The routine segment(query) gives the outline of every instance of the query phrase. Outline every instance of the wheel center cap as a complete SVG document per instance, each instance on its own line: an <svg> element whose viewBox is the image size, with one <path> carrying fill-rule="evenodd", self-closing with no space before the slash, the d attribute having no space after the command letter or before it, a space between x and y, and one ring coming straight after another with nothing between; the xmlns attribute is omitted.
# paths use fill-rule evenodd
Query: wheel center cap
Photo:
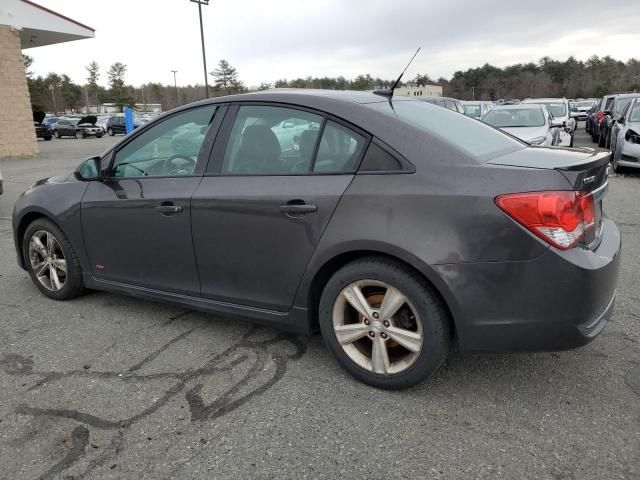
<svg viewBox="0 0 640 480"><path fill-rule="evenodd" d="M375 332L379 332L383 330L383 326L382 322L378 321L379 320L374 320L372 323L372 327Z"/></svg>

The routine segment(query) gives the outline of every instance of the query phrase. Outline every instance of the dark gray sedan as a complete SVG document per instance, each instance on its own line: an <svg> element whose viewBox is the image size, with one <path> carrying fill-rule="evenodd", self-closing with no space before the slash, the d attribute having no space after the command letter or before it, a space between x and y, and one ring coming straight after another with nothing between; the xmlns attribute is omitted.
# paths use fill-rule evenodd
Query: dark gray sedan
<svg viewBox="0 0 640 480"><path fill-rule="evenodd" d="M321 330L325 342L345 369L362 381L381 388L402 388L415 384L436 370L455 347L464 352L566 349L586 344L601 332L612 312L619 266L620 236L617 227L603 212L609 155L591 150L532 147L474 119L410 98L390 98L372 93L279 90L209 100L181 107L143 126L99 156L86 160L75 173L38 181L17 200L12 218L19 264L29 272L37 289L52 299L68 300L91 288L171 302L222 315L252 320L302 334Z"/></svg>

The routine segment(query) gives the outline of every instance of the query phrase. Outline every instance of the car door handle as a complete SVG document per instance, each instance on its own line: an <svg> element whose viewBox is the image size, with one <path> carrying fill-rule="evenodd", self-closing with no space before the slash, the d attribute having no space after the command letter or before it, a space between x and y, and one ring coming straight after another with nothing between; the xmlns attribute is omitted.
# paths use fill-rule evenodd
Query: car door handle
<svg viewBox="0 0 640 480"><path fill-rule="evenodd" d="M183 211L183 207L178 205L168 204L163 204L154 208L160 213L165 216L169 216Z"/></svg>
<svg viewBox="0 0 640 480"><path fill-rule="evenodd" d="M304 203L300 203L299 201L292 201L280 206L280 212L289 215L287 216L303 215L308 213L312 213L317 211L317 206Z"/></svg>

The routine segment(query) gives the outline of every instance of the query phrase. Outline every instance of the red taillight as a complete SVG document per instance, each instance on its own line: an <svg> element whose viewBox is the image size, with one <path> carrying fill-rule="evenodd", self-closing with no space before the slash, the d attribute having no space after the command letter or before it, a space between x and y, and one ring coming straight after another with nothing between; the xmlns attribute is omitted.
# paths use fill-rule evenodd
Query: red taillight
<svg viewBox="0 0 640 480"><path fill-rule="evenodd" d="M508 215L536 235L557 248L564 250L571 248L578 243L588 229L594 227L595 213L595 206L592 194L584 194L572 191L544 191L501 195L496 198L496 204Z"/></svg>
<svg viewBox="0 0 640 480"><path fill-rule="evenodd" d="M600 111L596 113L596 119L599 123L604 117L604 113Z"/></svg>

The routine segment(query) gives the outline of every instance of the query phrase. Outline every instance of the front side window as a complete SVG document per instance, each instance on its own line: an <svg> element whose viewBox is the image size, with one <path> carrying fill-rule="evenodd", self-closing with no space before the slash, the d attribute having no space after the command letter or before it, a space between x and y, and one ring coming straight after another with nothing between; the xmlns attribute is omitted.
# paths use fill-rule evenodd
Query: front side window
<svg viewBox="0 0 640 480"><path fill-rule="evenodd" d="M633 107L629 116L629 122L640 122L640 103L636 103Z"/></svg>
<svg viewBox="0 0 640 480"><path fill-rule="evenodd" d="M614 110L614 114L618 115L623 112L624 109L630 104L631 100L631 98L626 98L628 99L621 99L616 102Z"/></svg>
<svg viewBox="0 0 640 480"><path fill-rule="evenodd" d="M227 145L222 166L222 173L247 175L304 173L310 171L320 129L323 120L321 116L304 111L285 107L265 106L240 106Z"/></svg>
<svg viewBox="0 0 640 480"><path fill-rule="evenodd" d="M201 148L214 113L217 107L212 104L182 112L170 117L136 137L116 153L113 166L113 177L172 176L192 175L194 171Z"/></svg>

